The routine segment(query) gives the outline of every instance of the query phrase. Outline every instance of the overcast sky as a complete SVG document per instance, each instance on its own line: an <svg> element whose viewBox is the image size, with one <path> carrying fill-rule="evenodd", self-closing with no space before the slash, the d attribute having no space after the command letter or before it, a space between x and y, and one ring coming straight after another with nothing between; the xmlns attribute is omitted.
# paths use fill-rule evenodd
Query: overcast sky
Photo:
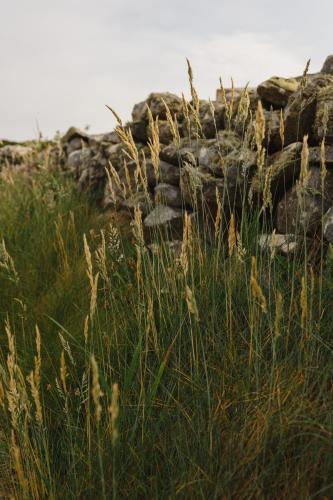
<svg viewBox="0 0 333 500"><path fill-rule="evenodd" d="M308 58L312 61L310 71L319 71L325 58L333 49L332 29L333 0L325 0L222 0L0 0L0 138L9 138L18 140L36 137L38 126L45 137L52 137L58 129L63 133L71 124L82 128L89 125L92 132L103 132L113 129L114 120L104 105L109 103L125 120L129 119L133 104L143 100L152 91L168 91L188 94L187 75L185 57L189 58L193 66L196 86L202 98L214 97L220 75L227 87L232 75L238 87L249 81L252 86L273 75L292 76L301 74Z"/></svg>

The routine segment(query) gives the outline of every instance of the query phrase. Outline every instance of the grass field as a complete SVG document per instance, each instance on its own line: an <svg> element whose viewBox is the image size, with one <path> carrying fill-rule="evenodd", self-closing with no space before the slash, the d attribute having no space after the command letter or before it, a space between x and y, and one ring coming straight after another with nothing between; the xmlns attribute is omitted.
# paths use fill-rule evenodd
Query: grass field
<svg viewBox="0 0 333 500"><path fill-rule="evenodd" d="M301 258L290 260L258 251L258 217L245 220L236 241L229 226L229 238L223 239L219 229L210 241L197 233L195 223L187 221L181 257L177 258L162 244L160 254L152 254L141 246L139 240L121 242L116 229L108 224L68 180L40 172L31 184L16 178L14 183L2 182L0 189L0 222L2 242L0 281L1 357L1 422L0 447L1 488L19 498L174 498L329 498L332 493L333 464L332 303L332 263L328 254L321 273L304 264Z"/></svg>

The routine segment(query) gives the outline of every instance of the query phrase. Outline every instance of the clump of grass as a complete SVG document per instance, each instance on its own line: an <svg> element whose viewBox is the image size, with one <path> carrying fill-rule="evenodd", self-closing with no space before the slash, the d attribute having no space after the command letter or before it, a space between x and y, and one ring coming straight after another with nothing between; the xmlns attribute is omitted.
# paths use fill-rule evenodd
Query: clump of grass
<svg viewBox="0 0 333 500"><path fill-rule="evenodd" d="M201 223L199 214L185 215L180 254L175 255L161 233L154 234L160 245L154 254L146 248L140 210L135 211L132 242L122 240L116 227L100 217L97 207L78 193L75 185L61 176L40 171L30 181L19 179L0 181L0 239L2 246L0 265L0 420L1 424L0 443L0 489L17 498L138 498L142 497L219 498L323 498L332 496L333 459L332 340L330 333L332 318L332 257L322 252L320 264L315 270L296 254L290 261L272 251L262 252L258 244L261 227L271 221L264 219L267 207L243 211L241 218L233 211L226 213L223 198L217 192L217 208L211 230ZM131 137L118 122L130 158L137 163L137 182L144 185L144 158L140 158ZM195 141L200 137L199 102L193 84L193 74L189 64L192 102L184 104L194 125ZM263 114L259 106L255 132L260 170L265 171ZM151 119L152 138L150 144L158 177L158 122ZM227 108L230 128L234 117L233 99ZM196 207L204 213L206 208L202 200ZM306 145L304 149L304 179L306 175ZM169 112L168 118L174 128L176 123ZM110 183L117 174L110 169ZM180 139L174 130L175 143Z"/></svg>

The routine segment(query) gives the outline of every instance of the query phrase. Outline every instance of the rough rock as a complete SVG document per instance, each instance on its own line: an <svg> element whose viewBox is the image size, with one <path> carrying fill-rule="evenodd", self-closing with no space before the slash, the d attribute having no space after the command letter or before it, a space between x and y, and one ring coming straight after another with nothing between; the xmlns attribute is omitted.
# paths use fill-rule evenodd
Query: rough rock
<svg viewBox="0 0 333 500"><path fill-rule="evenodd" d="M323 218L323 233L324 237L329 243L333 243L333 207L332 207L328 209Z"/></svg>
<svg viewBox="0 0 333 500"><path fill-rule="evenodd" d="M83 149L75 150L68 155L67 162L67 167L74 177L78 179L82 173L83 170L89 167L89 161L91 158L91 152L89 148L85 148Z"/></svg>
<svg viewBox="0 0 333 500"><path fill-rule="evenodd" d="M308 80L303 89L301 85L297 92L291 95L284 113L285 129L285 144L287 145L302 139L304 135L308 134L309 136L310 143L314 141L313 126L316 118L317 102L318 94L321 90L333 85L333 75L327 75L319 74L307 79Z"/></svg>
<svg viewBox="0 0 333 500"><path fill-rule="evenodd" d="M268 111L264 109L265 123L265 137L262 146L266 148L268 153L272 154L282 149L282 142L280 134L281 111L272 109ZM283 115L282 118L283 121Z"/></svg>
<svg viewBox="0 0 333 500"><path fill-rule="evenodd" d="M112 196L111 195L111 189L116 195L118 200L122 201L127 198L140 189L140 182L139 175L137 171L137 166L135 162L128 162L119 169L117 173L117 178L110 174L110 179L106 184L104 198L104 205L107 206L108 205L107 201L109 200L111 205Z"/></svg>
<svg viewBox="0 0 333 500"><path fill-rule="evenodd" d="M264 105L268 110L272 105L274 109L284 108L287 104L289 98L292 94L298 90L299 84L296 79L290 78L283 78L274 76L260 84L257 88L258 94Z"/></svg>
<svg viewBox="0 0 333 500"><path fill-rule="evenodd" d="M177 259L180 256L182 247L182 241L180 240L174 239L176 240L168 241L164 242L166 246L174 255ZM148 245L149 250L150 250L153 255L157 255L161 254L162 250L163 247L159 244L155 242Z"/></svg>
<svg viewBox="0 0 333 500"><path fill-rule="evenodd" d="M199 165L208 168L211 173L217 177L235 177L241 172L244 179L253 173L256 163L256 155L254 152L247 148L246 144L239 139L237 135L231 132L224 131L218 135L219 140L200 148L198 157Z"/></svg>
<svg viewBox="0 0 333 500"><path fill-rule="evenodd" d="M301 162L301 157L302 143L298 142L288 146L281 151L274 154L267 159L267 167L264 168L262 173L257 172L252 181L251 188L254 200L258 199L259 204L261 204L265 183L265 178L269 179L272 198L274 202L278 201L285 192L292 187L299 175Z"/></svg>
<svg viewBox="0 0 333 500"><path fill-rule="evenodd" d="M166 120L166 113L165 106L163 100L165 101L169 108L172 114L181 115L182 105L182 100L177 96L168 92L163 93L151 93L146 100L142 102L135 105L132 112L132 118L134 122L144 122L148 123L148 116L147 105L148 105L155 119L158 115L161 120Z"/></svg>
<svg viewBox="0 0 333 500"><path fill-rule="evenodd" d="M316 142L321 142L325 135L325 142L329 144L333 144L333 81L332 84L319 90L317 96L317 103L315 120L314 127L314 137Z"/></svg>
<svg viewBox="0 0 333 500"><path fill-rule="evenodd" d="M33 153L32 147L20 145L7 145L0 148L0 167L8 165L18 165L24 163Z"/></svg>
<svg viewBox="0 0 333 500"><path fill-rule="evenodd" d="M171 141L172 143L173 137L169 124L166 120L159 120L158 123L159 136L159 140L161 144L170 144ZM135 123L140 123L146 127L146 137L147 137L146 141L151 138L151 133L150 126L145 124L144 122L137 122Z"/></svg>
<svg viewBox="0 0 333 500"><path fill-rule="evenodd" d="M200 104L200 109L199 113L200 121L202 128L203 135L207 139L215 138L217 131L223 129L225 126L225 105L217 101L202 101Z"/></svg>
<svg viewBox="0 0 333 500"><path fill-rule="evenodd" d="M180 208L182 205L182 201L181 192L179 187L164 183L160 183L155 187L154 191L155 203L158 204L160 203L171 207Z"/></svg>
<svg viewBox="0 0 333 500"><path fill-rule="evenodd" d="M78 181L80 189L83 191L88 191L96 197L100 198L104 191L104 187L106 178L106 174L105 170L107 166L107 159L101 154L96 154L94 157L86 161L86 163L82 165L81 170L81 174Z"/></svg>
<svg viewBox="0 0 333 500"><path fill-rule="evenodd" d="M170 207L163 205L157 205L149 214L144 220L144 228L146 235L148 238L152 236L152 232L162 230L168 228L174 233L179 234L181 233L183 224L183 211L179 209Z"/></svg>
<svg viewBox="0 0 333 500"><path fill-rule="evenodd" d="M159 182L170 184L174 186L178 186L180 179L180 168L165 161L161 160L159 162L158 174L159 176L157 181L152 161L149 158L146 162L146 166L147 180L149 187L152 188Z"/></svg>
<svg viewBox="0 0 333 500"><path fill-rule="evenodd" d="M67 155L74 151L82 148L85 144L89 142L89 135L85 132L75 127L70 127L68 131L62 136L61 141Z"/></svg>
<svg viewBox="0 0 333 500"><path fill-rule="evenodd" d="M329 55L326 59L322 68L321 71L322 74L328 74L333 75L333 55Z"/></svg>
<svg viewBox="0 0 333 500"><path fill-rule="evenodd" d="M216 96L216 101L217 101L223 104L227 103L229 105L233 102L233 107L236 112L240 102L246 91L248 95L250 103L250 108L253 112L257 108L258 98L258 94L256 88L247 87L245 90L244 86L243 88L226 88L222 90L221 88L217 89Z"/></svg>
<svg viewBox="0 0 333 500"><path fill-rule="evenodd" d="M323 194L321 189L322 179L321 170L315 167L309 167L309 179L304 187L299 182L288 191L277 205L276 224L277 231L281 233L301 233L314 234L320 231L322 216L332 204L333 196L333 171L328 169L325 181Z"/></svg>
<svg viewBox="0 0 333 500"><path fill-rule="evenodd" d="M272 253L278 252L286 256L294 254L302 246L301 239L294 234L278 234L274 233L272 234L264 234L260 236L259 243L260 248L264 251L268 251Z"/></svg>
<svg viewBox="0 0 333 500"><path fill-rule="evenodd" d="M74 127L70 127L66 133L62 136L61 141L64 145L65 144L69 142L75 138L83 139L83 140L88 142L90 136L84 131L78 128Z"/></svg>
<svg viewBox="0 0 333 500"><path fill-rule="evenodd" d="M198 163L202 166L209 167L214 175L223 176L222 171L223 159L231 153L239 152L242 148L242 141L236 133L231 131L223 131L218 133L217 140L210 140L205 142L198 151Z"/></svg>
<svg viewBox="0 0 333 500"><path fill-rule="evenodd" d="M147 123L144 121L134 121L129 124L129 125L132 135L135 141L140 141L138 142L146 143L148 140L148 132Z"/></svg>
<svg viewBox="0 0 333 500"><path fill-rule="evenodd" d="M193 164L197 164L198 152L198 148L199 144L190 144L190 141L186 138L181 139L179 148L173 143L163 147L161 147L160 154L160 158L165 161L178 167L182 166L185 162Z"/></svg>
<svg viewBox="0 0 333 500"><path fill-rule="evenodd" d="M318 166L316 167L321 168L322 164L321 155L321 148L320 146L316 146L314 147L310 147L309 150L309 165L314 166ZM325 162L326 168L333 168L333 145L325 145Z"/></svg>
<svg viewBox="0 0 333 500"><path fill-rule="evenodd" d="M146 216L152 208L151 201L147 197L145 193L141 191L134 193L124 200L120 200L119 207L128 210L133 213L135 208L139 208L143 216Z"/></svg>
<svg viewBox="0 0 333 500"><path fill-rule="evenodd" d="M98 143L103 146L105 144L111 143L116 144L120 142L119 135L115 132L117 131L111 131L113 132L109 132L100 134L94 134L90 136L89 137L89 144L94 143Z"/></svg>
<svg viewBox="0 0 333 500"><path fill-rule="evenodd" d="M109 146L104 150L104 154L106 158L112 165L116 170L118 170L123 167L125 158L127 157L124 155L124 148L123 144L119 143L120 144L113 144Z"/></svg>
<svg viewBox="0 0 333 500"><path fill-rule="evenodd" d="M211 208L215 208L217 204L217 193L225 209L232 210L236 207L241 208L243 204L243 198L248 187L247 179L242 179L242 175L234 175L234 172L230 175L223 178L218 178L208 173L200 167L196 168L188 165L181 170L181 176L180 185L183 198L187 205L195 208L200 207L202 203Z"/></svg>

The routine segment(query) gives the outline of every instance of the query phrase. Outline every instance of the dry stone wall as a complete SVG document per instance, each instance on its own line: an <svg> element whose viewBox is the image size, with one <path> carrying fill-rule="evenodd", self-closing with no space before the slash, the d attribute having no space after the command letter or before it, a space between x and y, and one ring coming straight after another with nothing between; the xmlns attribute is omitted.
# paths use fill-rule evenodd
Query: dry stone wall
<svg viewBox="0 0 333 500"><path fill-rule="evenodd" d="M275 234L273 239L287 253L286 249L295 250L299 233L313 239L322 233L328 242L333 241L333 56L329 56L319 73L286 78L273 76L254 89L219 89L214 102L193 100L187 104L181 97L168 93L151 93L145 101L135 105L132 114L132 121L107 134L91 135L76 128L69 129L58 144L52 144L37 157L30 145L0 143L0 168L22 168L27 164L37 164L47 155L50 164L55 164L74 178L82 190L92 193L100 199L102 209L132 214L137 207L141 210L146 229L172 226L180 234L184 212L199 211L204 205L214 217L218 203L222 206L225 220L233 213L240 214L245 207L262 206L271 212ZM272 244L271 238L264 234L260 241L263 246Z"/></svg>

